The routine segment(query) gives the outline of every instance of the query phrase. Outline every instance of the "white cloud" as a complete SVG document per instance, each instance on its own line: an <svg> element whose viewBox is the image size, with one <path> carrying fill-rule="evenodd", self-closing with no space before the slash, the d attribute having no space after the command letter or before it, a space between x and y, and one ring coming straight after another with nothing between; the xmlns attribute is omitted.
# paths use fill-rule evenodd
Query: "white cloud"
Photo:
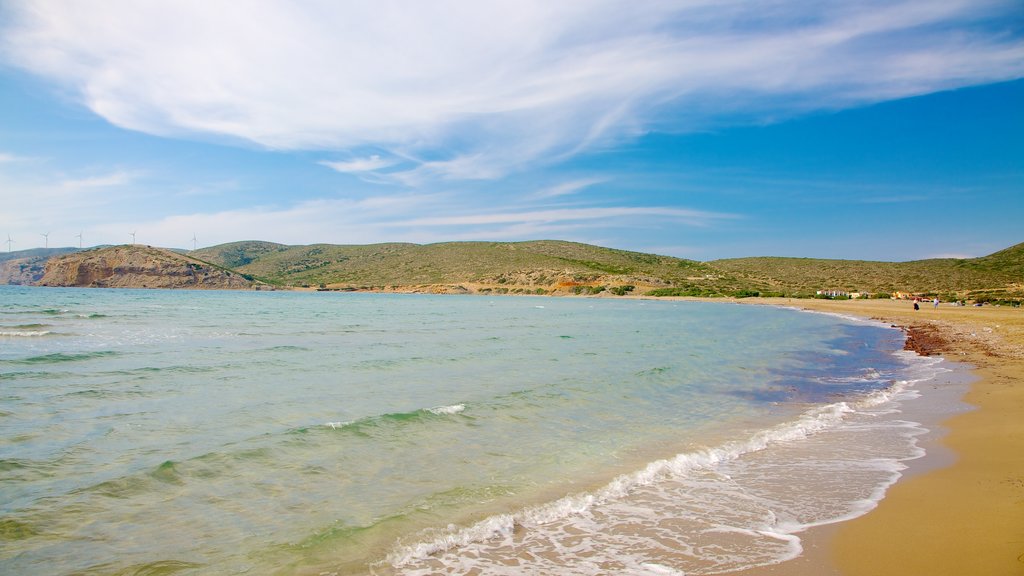
<svg viewBox="0 0 1024 576"><path fill-rule="evenodd" d="M546 224L564 222L616 219L624 219L637 217L650 218L667 218L695 226L706 226L716 220L737 218L737 215L667 207L589 207L585 208L562 208L543 210L489 213L451 216L433 216L393 222L388 225L395 226L470 226L504 224Z"/></svg>
<svg viewBox="0 0 1024 576"><path fill-rule="evenodd" d="M257 239L292 244L328 243L355 244L402 241L421 243L460 240L517 240L555 237L587 241L592 239L580 234L604 230L610 223L617 228L648 228L655 222L666 221L675 226L707 227L737 215L664 207L632 207L560 208L451 215L462 199L456 195L407 193L376 196L359 199L314 199L281 206L267 205L207 212L181 213L165 217L148 218L135 206L114 205L110 203L83 204L72 197L51 211L45 201L20 208L18 227L12 230L16 238L29 238L42 246L38 231L53 230L49 245L78 245L76 234L83 230L85 245L127 243L135 231L137 243L171 247L189 247L194 233L201 247L246 239Z"/></svg>
<svg viewBox="0 0 1024 576"><path fill-rule="evenodd" d="M320 164L342 173L351 173L370 172L390 167L398 163L396 160L383 159L380 155L373 155L365 158L360 158L344 161L321 161Z"/></svg>
<svg viewBox="0 0 1024 576"><path fill-rule="evenodd" d="M7 7L3 51L14 64L55 81L77 94L88 108L116 125L155 134L239 138L277 149L346 150L372 146L394 157L419 159L419 165L390 178L414 184L433 178L490 179L537 162L549 162L651 130L686 131L742 116L745 121L778 118L810 110L837 108L1024 76L1024 43L1018 35L1003 33L1009 20L1020 15L1019 0L889 0L809 2L778 0L756 3L701 0L686 3L524 0L344 3L327 0L298 3L270 0L241 3L182 0L173 4L114 0L81 1L39 0ZM337 170L361 172L385 168L383 158L324 163Z"/></svg>
<svg viewBox="0 0 1024 576"><path fill-rule="evenodd" d="M584 189L607 181L605 178L585 178L566 182L539 190L533 194L533 198L551 198L564 196L574 194Z"/></svg>
<svg viewBox="0 0 1024 576"><path fill-rule="evenodd" d="M79 178L68 179L60 182L58 187L68 190L95 189L121 187L131 183L136 179L137 174L127 171L120 170L106 174Z"/></svg>
<svg viewBox="0 0 1024 576"><path fill-rule="evenodd" d="M31 158L0 152L0 164L22 162L33 160Z"/></svg>
<svg viewBox="0 0 1024 576"><path fill-rule="evenodd" d="M408 217L442 201L443 196L427 194L401 194L397 195L370 197L358 200L346 199L318 199L303 201L285 206L259 206L228 210L175 215L151 220L141 219L105 225L94 230L102 236L116 236L125 229L137 229L139 242L170 247L190 247L192 235L196 235L200 247L247 239L274 241L287 244L333 243L342 244L361 244L396 241L412 241L402 232L397 234L384 224L394 218Z"/></svg>

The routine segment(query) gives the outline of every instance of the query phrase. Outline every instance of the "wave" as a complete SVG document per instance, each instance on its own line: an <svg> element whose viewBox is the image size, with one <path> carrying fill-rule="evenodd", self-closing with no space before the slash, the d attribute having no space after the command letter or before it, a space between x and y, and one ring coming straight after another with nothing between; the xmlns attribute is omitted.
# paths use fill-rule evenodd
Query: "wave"
<svg viewBox="0 0 1024 576"><path fill-rule="evenodd" d="M144 398L152 396L153 392L144 390L134 389L115 389L93 388L88 388L65 393L58 396L58 398L79 399L97 399L101 400L110 399L116 400Z"/></svg>
<svg viewBox="0 0 1024 576"><path fill-rule="evenodd" d="M70 309L62 308L45 308L43 309L24 309L6 312L4 314L19 315L41 315L55 317L69 315L77 318L88 319L104 318L109 317L105 314L92 312L76 312Z"/></svg>
<svg viewBox="0 0 1024 576"><path fill-rule="evenodd" d="M102 375L109 376L131 376L136 377L141 375L173 373L196 374L215 372L219 368L215 366L174 365L173 365L159 367L149 366L122 370L118 370L103 372Z"/></svg>
<svg viewBox="0 0 1024 576"><path fill-rule="evenodd" d="M118 355L118 352L112 351L94 351L96 352L74 353L55 353L18 359L2 360L0 364L17 365L28 365L49 364L86 361L98 358L114 356Z"/></svg>
<svg viewBox="0 0 1024 576"><path fill-rule="evenodd" d="M428 409L428 411L434 414L439 415L449 415L458 414L464 411L466 407L464 404L454 404L456 405L442 406L436 407Z"/></svg>
<svg viewBox="0 0 1024 576"><path fill-rule="evenodd" d="M0 329L0 337L40 337L49 335L54 333L48 330L20 330Z"/></svg>
<svg viewBox="0 0 1024 576"><path fill-rule="evenodd" d="M326 422L322 426L334 430L344 430L358 432L388 424L406 424L440 419L444 417L461 414L466 410L466 404L459 404L420 409L408 412L390 413L366 417L351 421ZM302 433L308 432L308 428L301 428L294 431Z"/></svg>
<svg viewBox="0 0 1024 576"><path fill-rule="evenodd" d="M235 467L265 464L280 459L274 451L283 447L275 436L262 435L225 444L207 452L174 460L166 460L157 464L133 470L123 475L108 478L71 490L75 494L93 494L120 499L129 498L158 489L165 485L182 485L191 481L208 481L214 477L232 474ZM322 429L353 432L358 435L372 435L374 428L385 428L432 420L440 422L462 413L467 407L463 404L454 404L400 413L391 413L363 418L353 422L329 422L320 427L309 427L286 430L283 434L308 434ZM131 393L94 389L87 389L69 393L64 396L106 398L123 396ZM22 462L11 460L0 460L0 472L20 466ZM108 434L117 433L117 429L111 429Z"/></svg>
<svg viewBox="0 0 1024 576"><path fill-rule="evenodd" d="M501 540L506 544L513 535L576 517L591 517L599 507L620 503L638 491L692 478L702 474L722 474L721 468L746 456L758 454L775 447L789 446L828 430L837 429L853 415L863 413L908 392L912 379L894 383L890 388L862 396L809 409L793 420L754 433L746 439L728 442L719 446L681 453L671 458L653 461L640 470L618 476L597 490L569 495L562 498L509 513L491 516L470 526L428 530L413 536L411 543L401 543L384 558L383 563L397 569L411 569L432 558L436 561L438 556L466 547ZM871 509L883 496L888 487L899 478L903 460L920 457L925 453L913 443L914 449L894 460L874 459L868 463L881 475L867 499L847 503L852 509L819 522L824 523L836 522L860 515ZM799 537L794 534L812 525L778 518L768 509L769 523L748 529L721 525L718 529L749 532L748 537L767 537L783 548L782 556L794 557L801 552ZM914 423L900 423L912 438L925 430Z"/></svg>

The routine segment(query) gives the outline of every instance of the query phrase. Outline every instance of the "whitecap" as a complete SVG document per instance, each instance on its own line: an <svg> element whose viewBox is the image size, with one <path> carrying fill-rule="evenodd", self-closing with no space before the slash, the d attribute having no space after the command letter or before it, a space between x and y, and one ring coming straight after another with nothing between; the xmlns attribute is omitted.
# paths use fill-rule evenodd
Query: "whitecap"
<svg viewBox="0 0 1024 576"><path fill-rule="evenodd" d="M464 404L456 404L454 405L444 406L440 406L428 409L428 411L436 415L452 415L457 414L463 412L466 408Z"/></svg>
<svg viewBox="0 0 1024 576"><path fill-rule="evenodd" d="M39 337L51 334L53 332L46 330L33 330L29 331L15 330L0 330L0 337Z"/></svg>

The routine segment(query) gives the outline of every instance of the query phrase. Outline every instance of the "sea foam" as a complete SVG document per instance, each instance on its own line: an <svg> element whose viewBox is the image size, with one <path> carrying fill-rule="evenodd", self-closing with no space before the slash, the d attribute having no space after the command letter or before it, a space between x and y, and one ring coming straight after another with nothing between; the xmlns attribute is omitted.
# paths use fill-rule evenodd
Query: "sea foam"
<svg viewBox="0 0 1024 576"><path fill-rule="evenodd" d="M575 574L601 573L585 567L607 558L621 563L619 568L633 573L683 574L682 566L673 566L671 560L691 555L713 571L776 563L798 556L803 551L798 534L812 526L846 520L863 514L875 507L906 466L901 462L924 455L914 438L927 431L917 423L891 419L878 423L879 415L898 413L892 401L916 397L912 379L895 382L890 388L851 399L808 409L793 420L754 433L745 438L651 462L640 470L619 476L597 490L569 495L551 502L492 516L469 526L427 531L393 549L384 562L404 574L458 572L475 568L496 574L515 573L506 569L513 556L539 545L529 556L539 563L553 562L548 568ZM828 461L832 477L847 468L852 480L866 485L841 502L784 504L787 500L764 492L766 486L785 489L785 464L767 453L777 450L799 451L808 439L829 431L853 434L872 433L880 426L892 430L902 438L897 455L864 458L858 453L847 460ZM677 503L694 498L694 523L705 535L718 533L723 541L743 541L743 554L712 553L679 540L667 560L651 560L641 549L656 550L676 534L663 534L662 524L687 518L687 507ZM916 375L923 379L936 374L935 362L918 362ZM559 541L580 542L578 534L585 533L590 544L567 547ZM770 465L743 462L750 457L763 455ZM630 540L619 534L620 526L639 533ZM826 509L825 515L808 516L807 510ZM601 541L608 533L618 533L618 540ZM807 498L829 498L827 492ZM708 485L708 476L717 480Z"/></svg>
<svg viewBox="0 0 1024 576"><path fill-rule="evenodd" d="M464 411L466 407L464 404L454 404L456 405L440 406L428 409L428 411L436 415L451 415L458 414Z"/></svg>
<svg viewBox="0 0 1024 576"><path fill-rule="evenodd" d="M47 330L0 330L0 337L37 337L46 336L52 333L51 331Z"/></svg>

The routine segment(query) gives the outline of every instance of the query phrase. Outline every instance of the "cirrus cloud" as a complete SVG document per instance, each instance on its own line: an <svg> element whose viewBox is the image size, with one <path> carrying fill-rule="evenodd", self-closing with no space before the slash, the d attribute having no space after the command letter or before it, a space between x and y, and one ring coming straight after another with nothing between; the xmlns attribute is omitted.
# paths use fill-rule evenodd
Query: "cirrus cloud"
<svg viewBox="0 0 1024 576"><path fill-rule="evenodd" d="M352 173L371 172L390 167L398 163L396 161L384 159L379 155L372 155L365 158L359 158L343 161L321 161L320 164L342 173Z"/></svg>
<svg viewBox="0 0 1024 576"><path fill-rule="evenodd" d="M689 131L727 122L769 121L812 110L840 108L1024 76L1024 43L1009 23L1022 15L1019 0L870 0L865 2L772 0L763 2L707 1L639 3L616 0L549 2L534 0L342 3L325 0L298 3L272 0L239 3L197 0L163 3L108 0L73 2L39 0L6 7L2 51L10 63L52 80L77 95L84 105L115 125L156 135L245 140L271 149L345 151L369 147L406 161L387 178L414 186L433 179L492 179L538 163L553 162L652 130ZM393 166L373 157L322 163L341 172L369 172Z"/></svg>

